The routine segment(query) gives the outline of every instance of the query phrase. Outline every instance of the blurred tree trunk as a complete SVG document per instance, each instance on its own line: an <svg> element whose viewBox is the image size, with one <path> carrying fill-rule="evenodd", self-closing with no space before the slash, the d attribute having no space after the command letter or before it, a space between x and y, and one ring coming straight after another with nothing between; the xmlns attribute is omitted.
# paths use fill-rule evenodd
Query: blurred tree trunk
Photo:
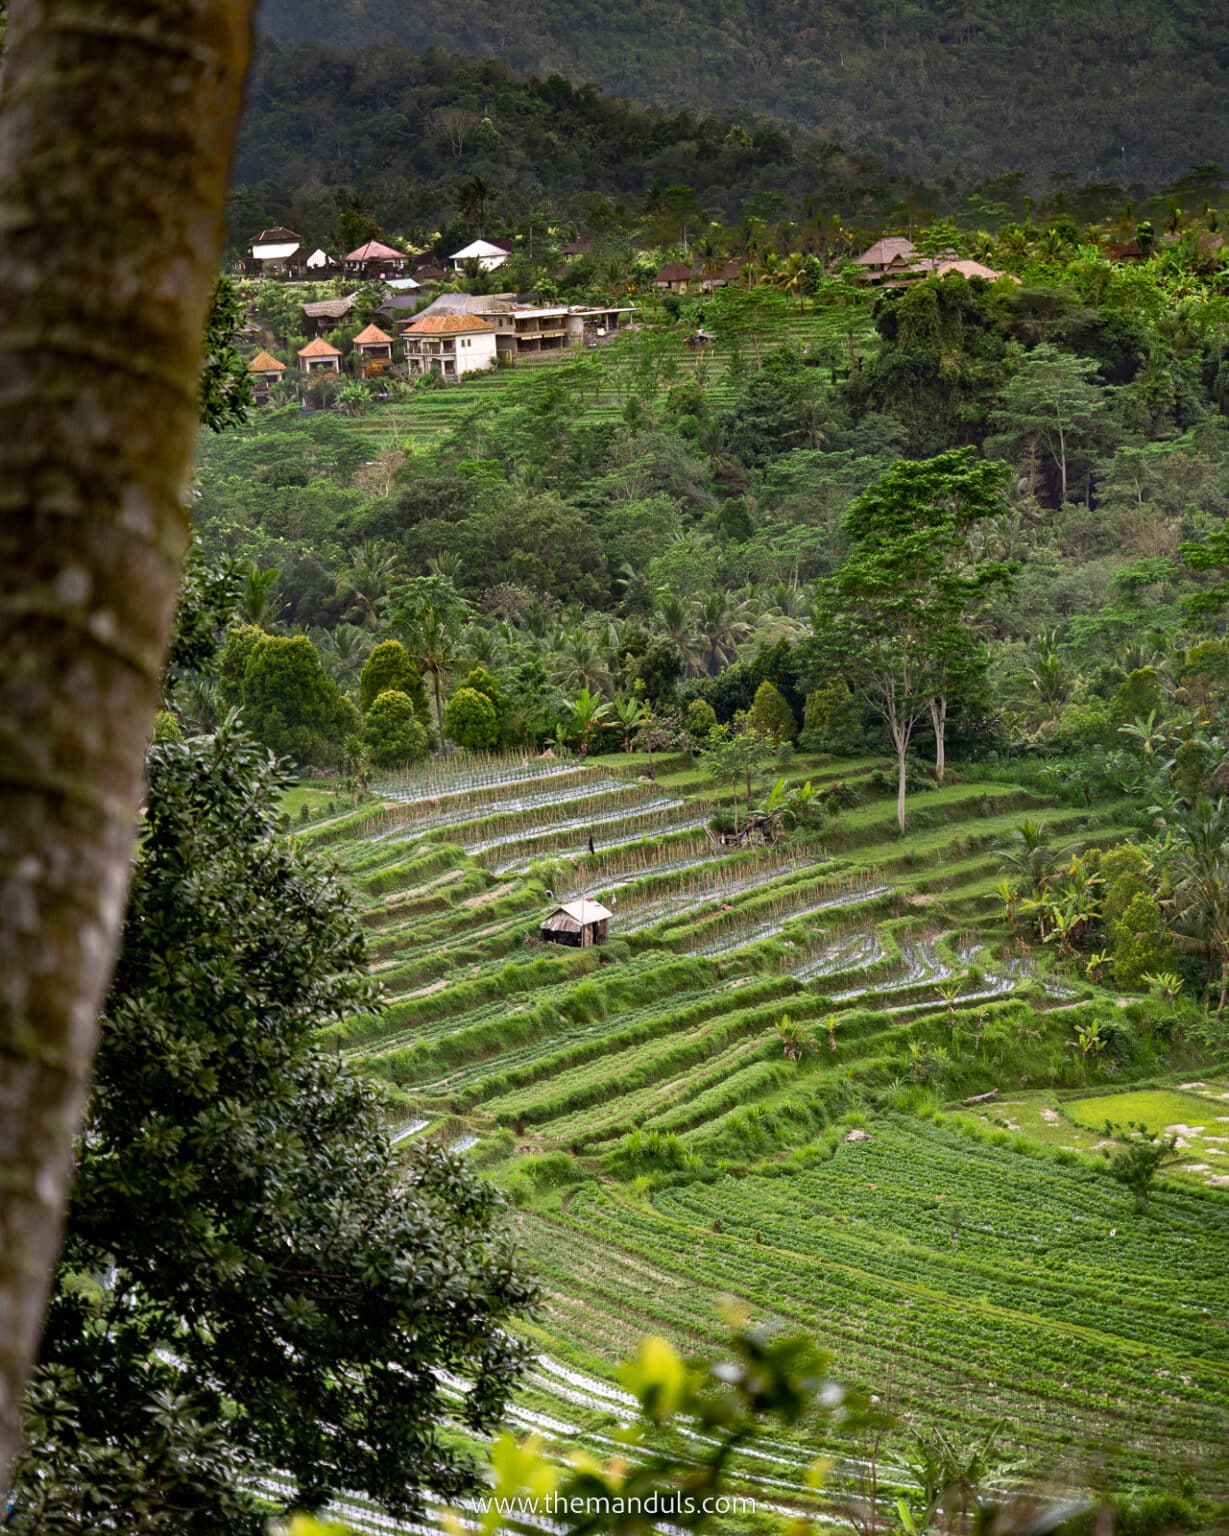
<svg viewBox="0 0 1229 1536"><path fill-rule="evenodd" d="M250 43L251 0L13 0L0 87L0 682L0 1510L19 1434L23 1387L36 1352L97 1035L97 1021L123 917L143 765L189 530L185 504L198 411L202 334L222 241L222 208Z"/></svg>

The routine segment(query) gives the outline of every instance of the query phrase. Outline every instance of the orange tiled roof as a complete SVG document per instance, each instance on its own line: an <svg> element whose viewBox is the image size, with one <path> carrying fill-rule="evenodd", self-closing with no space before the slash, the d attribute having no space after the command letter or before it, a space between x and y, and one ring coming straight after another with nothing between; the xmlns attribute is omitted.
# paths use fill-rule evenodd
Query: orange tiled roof
<svg viewBox="0 0 1229 1536"><path fill-rule="evenodd" d="M374 324L370 324L354 337L354 345L373 344L391 344L394 339Z"/></svg>
<svg viewBox="0 0 1229 1536"><path fill-rule="evenodd" d="M307 358L320 357L340 357L341 353L339 349L326 342L323 338L317 337L298 352L298 356Z"/></svg>
<svg viewBox="0 0 1229 1536"><path fill-rule="evenodd" d="M284 371L286 366L274 357L266 350L261 350L247 365L248 370L255 373L279 371Z"/></svg>
<svg viewBox="0 0 1229 1536"><path fill-rule="evenodd" d="M435 315L424 315L404 328L403 335L439 334L454 334L468 332L491 331L495 328L490 322L478 316L472 315L439 314Z"/></svg>

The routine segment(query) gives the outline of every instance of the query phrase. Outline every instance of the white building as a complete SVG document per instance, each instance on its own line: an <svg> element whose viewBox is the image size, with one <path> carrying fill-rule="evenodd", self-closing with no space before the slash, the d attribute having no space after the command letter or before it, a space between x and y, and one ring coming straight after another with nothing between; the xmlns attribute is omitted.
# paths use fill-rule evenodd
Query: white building
<svg viewBox="0 0 1229 1536"><path fill-rule="evenodd" d="M496 362L496 332L491 322L480 315L422 315L403 330L407 364L411 375L438 372L446 379L454 381L469 373L486 369Z"/></svg>
<svg viewBox="0 0 1229 1536"><path fill-rule="evenodd" d="M286 276L302 267L306 254L303 249L301 237L294 232L282 227L262 231L253 241L249 249L253 268L263 276Z"/></svg>
<svg viewBox="0 0 1229 1536"><path fill-rule="evenodd" d="M490 241L480 238L475 240L448 258L455 270L462 270L468 261L476 261L481 270L496 270L504 264L512 253L512 247L504 241Z"/></svg>

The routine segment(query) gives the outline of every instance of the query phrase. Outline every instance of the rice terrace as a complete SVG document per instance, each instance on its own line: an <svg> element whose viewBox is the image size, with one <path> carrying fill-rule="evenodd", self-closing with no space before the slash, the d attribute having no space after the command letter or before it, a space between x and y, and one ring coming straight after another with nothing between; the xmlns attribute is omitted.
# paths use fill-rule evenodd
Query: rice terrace
<svg viewBox="0 0 1229 1536"><path fill-rule="evenodd" d="M707 826L725 796L686 754L590 758L458 757L386 778L351 798L306 782L286 801L300 841L333 855L359 898L387 1005L379 1019L333 1026L329 1039L386 1085L395 1148L430 1137L463 1153L501 1186L543 1291L529 1334L537 1357L512 1419L556 1448L608 1457L632 1404L614 1370L651 1333L694 1353L717 1346L731 1305L755 1321L811 1330L831 1353L838 1378L861 1386L920 1437L943 1435L980 1454L1007 1488L1017 1479L1066 1497L1093 1483L1118 1493L1222 1491L1229 1462L1229 1070L1184 1073L1180 1001L1100 986L1004 903L1003 860L1024 825L1087 862L1130 839L1146 814L1138 802L958 773L911 794L903 838L884 761L784 754L761 788L810 786L826 807L820 830L727 847ZM793 1509L871 1522L920 1483L904 1439L811 1441L782 1435L735 1455L735 1483L774 1518ZM1161 1174L1139 1198L1107 1168L1136 1123L1175 1142ZM551 943L539 928L549 911L584 898L611 914L605 943ZM817 1449L833 1459L818 1495L806 1479Z"/></svg>

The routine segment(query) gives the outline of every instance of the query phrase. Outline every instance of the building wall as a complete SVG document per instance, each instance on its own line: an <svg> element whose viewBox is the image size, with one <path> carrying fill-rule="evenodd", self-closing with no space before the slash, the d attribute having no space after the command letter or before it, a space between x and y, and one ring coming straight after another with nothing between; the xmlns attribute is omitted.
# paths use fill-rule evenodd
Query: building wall
<svg viewBox="0 0 1229 1536"><path fill-rule="evenodd" d="M496 337L494 331L473 333L456 337L456 369L458 378L468 373L483 370L494 364L497 352Z"/></svg>

